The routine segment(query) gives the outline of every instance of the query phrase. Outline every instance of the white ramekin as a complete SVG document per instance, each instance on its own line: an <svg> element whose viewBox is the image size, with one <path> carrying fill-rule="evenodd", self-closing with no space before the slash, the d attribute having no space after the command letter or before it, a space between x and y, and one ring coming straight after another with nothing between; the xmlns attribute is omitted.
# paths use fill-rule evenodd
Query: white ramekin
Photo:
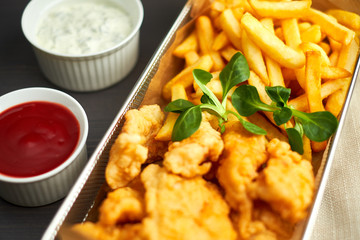
<svg viewBox="0 0 360 240"><path fill-rule="evenodd" d="M140 0L110 0L126 11L130 17L133 28L130 34L121 42L109 49L94 54L80 55L59 54L45 49L38 44L36 38L36 30L43 14L52 7L65 0L31 0L26 7L23 13L21 22L23 32L28 41L32 44L34 51L41 69L46 78L56 85L65 89L82 92L99 90L109 87L122 80L125 76L129 74L137 62L139 53L139 41L140 29L143 19L143 7Z"/></svg>
<svg viewBox="0 0 360 240"><path fill-rule="evenodd" d="M0 113L5 110L13 106L30 101L46 101L60 104L66 107L74 114L78 121L80 126L80 137L77 145L72 155L66 161L56 168L43 174L32 177L19 178L2 175L0 173L0 197L7 201L17 205L31 207L45 205L56 201L64 197L70 190L85 165L87 161L87 153L86 142L88 134L88 121L86 113L80 104L73 98L67 94L58 90L47 88L25 88L8 93L0 97Z"/></svg>

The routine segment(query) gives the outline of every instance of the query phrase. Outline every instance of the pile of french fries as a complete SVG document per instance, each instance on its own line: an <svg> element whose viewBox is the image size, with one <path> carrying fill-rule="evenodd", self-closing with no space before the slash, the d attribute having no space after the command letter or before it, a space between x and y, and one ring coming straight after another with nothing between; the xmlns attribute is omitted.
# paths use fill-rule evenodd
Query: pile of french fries
<svg viewBox="0 0 360 240"><path fill-rule="evenodd" d="M214 77L207 85L221 100L222 89L219 78L219 73L230 59L237 52L241 52L247 59L251 72L247 83L256 87L262 101L269 104L271 101L265 91L265 86L283 86L291 89L292 94L288 104L301 111L311 112L328 110L338 117L345 100L358 55L359 44L358 37L360 30L360 16L354 13L337 9L332 9L324 12L314 9L310 0L278 0L216 0L211 2L209 9L195 19L193 31L174 49L173 53L176 57L184 59L184 69L180 72L163 87L162 94L166 100L186 99L195 103L200 103L202 92L193 80L192 69L201 69L211 72ZM272 114L264 113L265 118L259 114L248 119L268 131L268 138L278 137L282 140L287 139L282 128L278 129L273 123ZM169 113L163 127L156 138L160 140L170 140L173 126L179 114ZM328 143L312 142L304 136L304 155L305 159L311 159L312 151L323 151ZM288 127L293 123L289 122Z"/></svg>

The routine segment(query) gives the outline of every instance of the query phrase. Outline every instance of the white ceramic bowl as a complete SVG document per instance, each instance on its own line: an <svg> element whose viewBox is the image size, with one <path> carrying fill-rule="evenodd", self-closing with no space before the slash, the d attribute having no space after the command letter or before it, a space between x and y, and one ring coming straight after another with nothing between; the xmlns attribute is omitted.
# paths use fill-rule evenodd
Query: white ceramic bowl
<svg viewBox="0 0 360 240"><path fill-rule="evenodd" d="M88 120L85 112L80 104L72 97L60 91L48 88L26 88L8 93L0 97L0 113L13 106L23 103L33 101L44 101L56 103L64 106L74 114L79 123L80 129L80 136L76 148L68 159L56 168L45 173L31 177L13 177L0 174L0 197L11 203L22 206L39 206L51 203L65 197L73 185L85 165L87 161L87 155L86 142L88 134Z"/></svg>
<svg viewBox="0 0 360 240"><path fill-rule="evenodd" d="M36 33L39 23L46 12L55 5L68 0L31 0L24 10L21 23L23 32L28 41L32 44L34 51L41 69L47 79L58 86L73 91L93 91L103 89L113 85L121 80L128 75L135 65L138 59L139 51L139 41L140 29L143 19L143 7L140 0L108 0L120 6L129 16L132 23L132 29L130 34L122 41L110 48L93 54L77 55L61 54L47 50L38 44L36 37Z"/></svg>

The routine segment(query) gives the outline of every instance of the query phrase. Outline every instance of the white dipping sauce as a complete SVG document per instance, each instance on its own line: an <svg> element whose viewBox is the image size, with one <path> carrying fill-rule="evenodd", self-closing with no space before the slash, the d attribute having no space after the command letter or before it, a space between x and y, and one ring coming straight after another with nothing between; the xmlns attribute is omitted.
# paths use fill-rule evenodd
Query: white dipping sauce
<svg viewBox="0 0 360 240"><path fill-rule="evenodd" d="M52 7L45 15L39 25L37 33L37 39L39 46L51 51L62 54L82 55L96 53L113 47L127 37L130 33L132 28L130 19L126 12L121 9L118 5L105 1L68 1Z"/></svg>

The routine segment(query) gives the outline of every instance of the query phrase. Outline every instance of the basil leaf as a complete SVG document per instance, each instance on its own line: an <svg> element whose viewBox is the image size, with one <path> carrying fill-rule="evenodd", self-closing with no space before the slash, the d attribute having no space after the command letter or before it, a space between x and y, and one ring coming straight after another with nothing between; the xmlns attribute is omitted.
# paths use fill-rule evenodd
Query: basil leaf
<svg viewBox="0 0 360 240"><path fill-rule="evenodd" d="M255 134L260 135L265 135L268 133L265 130L250 122L243 120L242 123L243 127L248 131Z"/></svg>
<svg viewBox="0 0 360 240"><path fill-rule="evenodd" d="M249 116L260 110L267 111L273 111L270 106L267 105L262 102L261 101L258 93L256 88L254 86L248 85L240 85L234 92L231 97L232 99L232 103L234 107L238 112L240 115L245 116Z"/></svg>
<svg viewBox="0 0 360 240"><path fill-rule="evenodd" d="M227 95L231 88L242 82L246 81L249 77L250 76L250 72L248 64L244 56L239 52L235 54L234 54L230 61L229 62L224 68L221 72L219 76L221 83L223 91L223 99L225 99Z"/></svg>
<svg viewBox="0 0 360 240"><path fill-rule="evenodd" d="M180 113L190 108L195 106L194 104L189 101L182 99L178 99L169 103L164 109L167 112L173 112Z"/></svg>
<svg viewBox="0 0 360 240"><path fill-rule="evenodd" d="M195 79L196 79L199 86L202 90L201 86L205 86L213 77L212 74L204 70L200 69L194 69L193 71L193 75Z"/></svg>
<svg viewBox="0 0 360 240"><path fill-rule="evenodd" d="M302 137L304 133L304 132L302 124L300 124L295 118L295 124L294 128L299 132Z"/></svg>
<svg viewBox="0 0 360 240"><path fill-rule="evenodd" d="M172 141L180 141L189 137L198 130L199 127L201 123L202 117L202 113L199 105L188 109L180 114L175 123L173 128L172 137Z"/></svg>
<svg viewBox="0 0 360 240"><path fill-rule="evenodd" d="M338 120L334 115L327 111L316 112L310 113L306 113L295 110L293 110L294 116L298 117L298 119L303 126L304 133L309 139L314 141L321 142L326 140L330 138L331 136L336 130L338 126Z"/></svg>
<svg viewBox="0 0 360 240"><path fill-rule="evenodd" d="M195 81L198 85L204 94L212 101L213 105L220 107L222 107L221 104L217 98L214 94L206 85L212 78L213 77L212 74L204 70L198 69L194 69L193 72L193 76Z"/></svg>
<svg viewBox="0 0 360 240"><path fill-rule="evenodd" d="M276 124L279 126L283 124L288 122L291 119L292 115L292 110L286 107L281 108L283 109L278 110L273 113L273 117Z"/></svg>
<svg viewBox="0 0 360 240"><path fill-rule="evenodd" d="M270 87L268 85L265 89L268 95L271 99L273 101L279 106L281 107L286 106L286 105L291 93L291 89L282 87L283 86L274 86Z"/></svg>
<svg viewBox="0 0 360 240"><path fill-rule="evenodd" d="M286 131L289 139L289 143L291 147L292 150L297 152L302 155L304 153L303 144L302 136L299 131L298 131L294 128L287 128Z"/></svg>

